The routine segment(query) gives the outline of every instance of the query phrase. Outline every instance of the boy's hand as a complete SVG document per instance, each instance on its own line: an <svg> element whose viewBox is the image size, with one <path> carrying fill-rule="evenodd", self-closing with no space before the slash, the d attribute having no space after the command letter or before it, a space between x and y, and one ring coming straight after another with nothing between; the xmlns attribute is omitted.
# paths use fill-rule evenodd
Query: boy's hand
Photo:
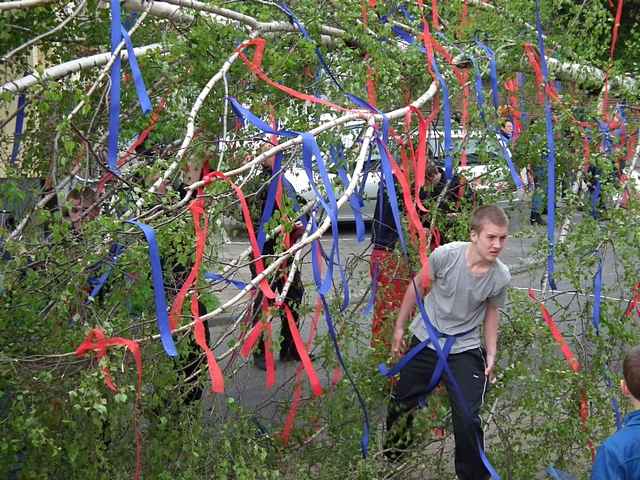
<svg viewBox="0 0 640 480"><path fill-rule="evenodd" d="M396 328L394 330L392 341L392 346L391 351L393 359L396 360L400 358L404 352L406 347L404 339L404 330Z"/></svg>
<svg viewBox="0 0 640 480"><path fill-rule="evenodd" d="M492 384L496 383L496 377L494 372L495 362L495 355L487 354L486 358L486 362L485 375L488 379L488 381Z"/></svg>

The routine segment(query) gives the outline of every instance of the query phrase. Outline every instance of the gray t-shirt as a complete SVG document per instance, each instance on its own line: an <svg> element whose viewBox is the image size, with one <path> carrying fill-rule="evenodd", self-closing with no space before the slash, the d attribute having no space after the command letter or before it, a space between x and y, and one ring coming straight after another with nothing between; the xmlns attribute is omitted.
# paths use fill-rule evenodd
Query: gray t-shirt
<svg viewBox="0 0 640 480"><path fill-rule="evenodd" d="M452 348L451 353L458 353L479 347L481 343L479 326L484 322L487 305L503 306L506 298L506 292L511 276L507 266L498 259L488 271L480 275L473 274L467 265L466 254L470 242L452 242L435 249L429 257L430 276L432 280L430 292L424 297L425 309L433 325L443 334L456 335L469 331L470 332L458 338ZM419 310L416 315L410 326L410 330L421 342L429 338ZM441 338L441 346L445 340Z"/></svg>

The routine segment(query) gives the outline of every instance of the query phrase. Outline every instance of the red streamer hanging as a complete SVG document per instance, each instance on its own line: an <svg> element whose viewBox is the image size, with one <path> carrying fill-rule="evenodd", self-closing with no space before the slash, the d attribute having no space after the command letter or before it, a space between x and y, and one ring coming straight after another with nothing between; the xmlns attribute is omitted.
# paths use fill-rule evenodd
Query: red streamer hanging
<svg viewBox="0 0 640 480"><path fill-rule="evenodd" d="M114 346L123 346L131 352L135 360L137 371L136 397L135 401L133 423L136 442L136 465L134 479L137 480L141 479L142 465L142 437L139 427L138 414L141 398L142 376L143 371L141 354L139 346L136 341L119 337L108 338L102 329L95 328L90 331L85 339L75 351L75 355L81 358L89 352L94 350L98 361L107 355L108 349ZM114 392L118 390L114 384L106 366L102 371L104 377L105 385Z"/></svg>
<svg viewBox="0 0 640 480"><path fill-rule="evenodd" d="M243 217L251 245L253 255L256 260L256 272L259 276L264 270L264 264L255 234L251 217L247 203L242 190L230 179L221 172L215 171L206 175L203 179L205 186L217 179L227 182L233 189L240 203ZM276 296L265 277L259 282L259 286L266 298L275 300Z"/></svg>
<svg viewBox="0 0 640 480"><path fill-rule="evenodd" d="M291 403L280 437L286 446L293 430L302 397L302 375L304 367L301 363L296 370L295 386ZM316 301L309 334L305 346L308 352L310 350L316 335L318 323L323 310L323 305L319 296ZM338 367L334 372L334 385L338 382L336 370L341 373L341 371ZM320 268L320 273L323 274L323 267L321 263ZM319 249L318 244L314 248ZM319 255L321 259L323 257Z"/></svg>
<svg viewBox="0 0 640 480"><path fill-rule="evenodd" d="M266 41L262 38L258 38L249 41L241 45L237 50L240 59L257 77L273 87L291 96L300 100L307 101L311 103L323 105L337 111L346 112L350 110L327 100L318 98L312 95L305 94L296 90L276 82L266 75L260 66L266 44ZM256 46L256 51L251 62L242 51L250 46Z"/></svg>

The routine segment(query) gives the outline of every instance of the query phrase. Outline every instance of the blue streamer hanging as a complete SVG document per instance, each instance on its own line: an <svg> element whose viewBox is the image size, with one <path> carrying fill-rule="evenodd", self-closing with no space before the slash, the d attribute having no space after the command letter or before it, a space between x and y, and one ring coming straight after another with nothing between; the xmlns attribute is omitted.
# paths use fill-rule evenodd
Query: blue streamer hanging
<svg viewBox="0 0 640 480"><path fill-rule="evenodd" d="M107 269L99 278L90 278L89 283L92 288L87 300L84 303L87 304L95 300L95 299L107 282L119 258L125 250L124 246L114 242L110 247L110 251L107 260L102 260L95 265L95 269L99 268L101 264L108 264Z"/></svg>
<svg viewBox="0 0 640 480"><path fill-rule="evenodd" d="M356 227L356 238L358 242L362 242L364 240L365 232L365 227L361 211L364 205L360 192L356 191L349 197L349 203L353 213ZM332 145L330 147L330 155L333 163L336 167L339 178L345 189L349 186L349 180L347 174L344 168L339 162L344 159L344 151L341 144L339 147Z"/></svg>
<svg viewBox="0 0 640 480"><path fill-rule="evenodd" d="M111 12L111 52L114 54L120 42L124 39L128 54L128 59L134 81L135 86L142 110L145 115L151 111L151 103L148 96L137 61L131 40L127 32L122 25L120 5L119 0L110 0ZM108 151L107 158L107 166L112 173L119 174L118 162L118 144L120 125L121 70L121 59L119 53L112 64L110 77L111 81L109 116Z"/></svg>
<svg viewBox="0 0 640 480"><path fill-rule="evenodd" d="M506 161L511 175L515 185L518 190L524 190L524 186L521 178L513 162L512 157L511 151L507 142L507 138L506 140L499 131L496 134L499 143L504 157Z"/></svg>
<svg viewBox="0 0 640 480"><path fill-rule="evenodd" d="M213 283L217 283L222 282L233 286L242 291L248 284L244 282L238 280L230 279L219 274L212 272L204 272L204 278L209 281Z"/></svg>
<svg viewBox="0 0 640 480"><path fill-rule="evenodd" d="M16 119L15 121L14 138L12 150L10 158L10 165L15 165L19 153L22 133L23 133L23 128L25 115L26 99L26 94L22 93L18 97Z"/></svg>
<svg viewBox="0 0 640 480"><path fill-rule="evenodd" d="M118 141L120 125L120 98L121 76L121 60L120 55L117 55L111 68L110 106L109 113L108 155L107 159L109 170L115 173L119 172L117 163L118 149ZM119 0L111 0L111 14L112 18L111 25L111 52L114 53L121 40L121 19L120 4Z"/></svg>
<svg viewBox="0 0 640 480"><path fill-rule="evenodd" d="M551 105L548 95L545 88L544 93L544 106L546 126L546 135L548 151L547 162L547 238L549 251L547 261L547 275L549 287L553 290L557 290L554 277L555 263L555 203L556 159L555 144L553 128L553 117ZM541 67L545 86L548 82L548 71L544 46L544 36L542 26L540 10L540 0L536 0L536 26Z"/></svg>
<svg viewBox="0 0 640 480"><path fill-rule="evenodd" d="M162 344L167 355L174 357L178 355L172 337L168 318L166 297L159 251L154 229L150 226L134 220L130 220L125 222L134 225L143 231L149 247L149 255L154 293L155 301L157 325L160 332Z"/></svg>
<svg viewBox="0 0 640 480"><path fill-rule="evenodd" d="M490 77L492 92L492 101L495 109L497 110L500 104L499 97L499 92L497 80L497 67L496 63L495 52L476 37L476 42L479 47L487 54L489 61L490 73Z"/></svg>
<svg viewBox="0 0 640 480"><path fill-rule="evenodd" d="M282 176L281 168L282 162L282 154L280 151L275 157L272 177L268 187L267 196L266 200L263 206L263 210L258 229L257 237L258 247L262 252L266 238L265 224L271 219L275 206L276 193L279 180Z"/></svg>

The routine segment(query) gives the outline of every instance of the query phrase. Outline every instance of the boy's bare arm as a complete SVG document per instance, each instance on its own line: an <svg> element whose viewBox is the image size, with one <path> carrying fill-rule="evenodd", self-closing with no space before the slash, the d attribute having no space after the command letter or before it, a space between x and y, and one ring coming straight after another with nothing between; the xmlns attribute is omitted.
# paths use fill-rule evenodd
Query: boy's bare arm
<svg viewBox="0 0 640 480"><path fill-rule="evenodd" d="M421 269L414 278L412 283L408 287L403 298L398 317L395 324L392 341L392 355L397 358L405 351L404 336L404 331L407 320L414 312L416 305L416 289L420 302L428 292L429 288L425 288L422 284L422 279L425 272Z"/></svg>
<svg viewBox="0 0 640 480"><path fill-rule="evenodd" d="M499 311L497 306L489 303L486 312L484 322L484 333L486 353L486 363L485 374L492 383L495 379L493 372L497 353L497 342L499 322Z"/></svg>

